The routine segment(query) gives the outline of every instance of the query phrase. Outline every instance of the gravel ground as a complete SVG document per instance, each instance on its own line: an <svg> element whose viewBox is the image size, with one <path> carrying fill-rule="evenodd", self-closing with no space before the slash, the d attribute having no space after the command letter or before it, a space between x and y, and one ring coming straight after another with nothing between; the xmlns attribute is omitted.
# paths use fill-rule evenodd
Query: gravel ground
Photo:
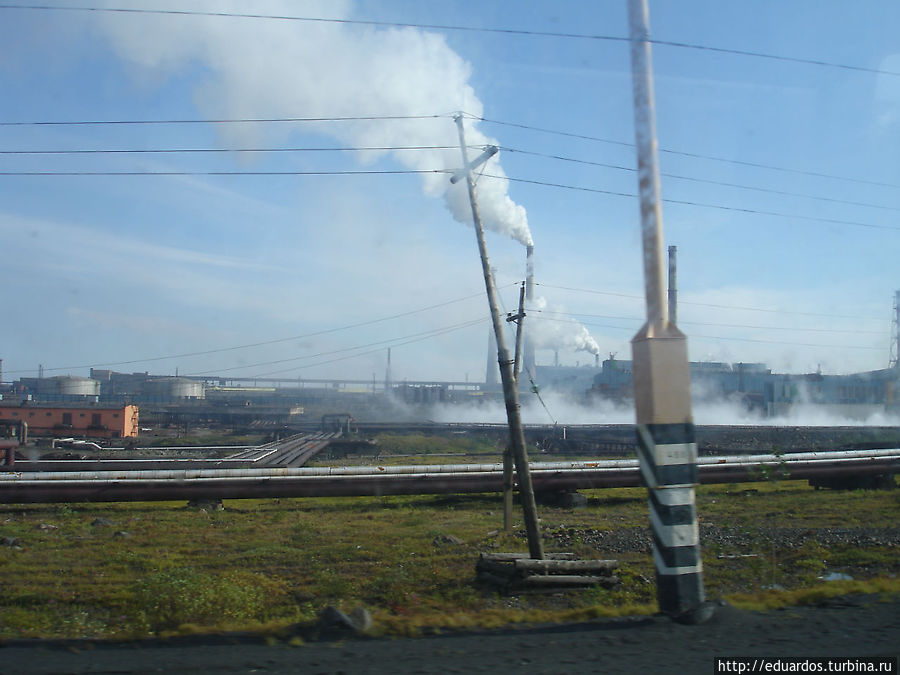
<svg viewBox="0 0 900 675"><path fill-rule="evenodd" d="M848 596L830 599L822 604L768 612L748 612L721 605L708 623L696 626L678 624L663 616L621 619L407 639L365 639L337 636L332 640L291 647L283 643L263 644L258 637L224 636L122 644L79 642L11 642L0 646L0 674L21 675L79 674L132 675L155 673L217 674L270 673L594 673L714 673L714 657L742 656L795 657L830 656L834 657L885 656L896 658L900 652L900 599L886 600L873 596Z"/></svg>
<svg viewBox="0 0 900 675"><path fill-rule="evenodd" d="M775 545L780 549L798 548L810 541L823 546L886 547L900 546L900 528L881 527L825 528L801 528L779 527L772 529L764 527L752 532L748 528L724 527L701 522L700 537L702 546L716 545L740 552L747 552L761 540L771 544L774 533ZM564 527L546 530L544 536L562 549L570 548L580 543L605 553L651 552L651 537L649 528L640 527L619 529L614 531ZM523 539L526 535L523 529L519 534Z"/></svg>

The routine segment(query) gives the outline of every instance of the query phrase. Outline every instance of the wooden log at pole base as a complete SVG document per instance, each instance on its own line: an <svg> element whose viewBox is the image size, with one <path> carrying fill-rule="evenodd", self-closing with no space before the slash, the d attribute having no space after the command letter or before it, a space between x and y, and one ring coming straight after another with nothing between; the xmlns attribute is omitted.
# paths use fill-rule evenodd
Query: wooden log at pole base
<svg viewBox="0 0 900 675"><path fill-rule="evenodd" d="M598 573L607 573L618 568L617 560L552 560L516 559L512 562L516 570L545 574L559 574L571 572Z"/></svg>
<svg viewBox="0 0 900 675"><path fill-rule="evenodd" d="M478 580L491 585L504 593L517 592L559 592L600 586L606 588L611 588L619 585L619 580L612 572L619 566L616 560L576 560L573 553L545 554L545 558L539 559L529 558L526 554L500 553L498 554L482 554L476 566Z"/></svg>
<svg viewBox="0 0 900 675"><path fill-rule="evenodd" d="M482 553L479 559L500 562L511 562L520 559L530 559L529 554L523 553ZM564 552L545 553L544 559L551 560L575 560L575 553Z"/></svg>

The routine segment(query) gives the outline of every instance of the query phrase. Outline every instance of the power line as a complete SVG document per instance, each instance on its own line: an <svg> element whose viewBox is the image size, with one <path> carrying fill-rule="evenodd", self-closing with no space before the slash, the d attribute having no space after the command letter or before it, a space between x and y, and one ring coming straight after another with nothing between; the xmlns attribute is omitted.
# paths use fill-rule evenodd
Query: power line
<svg viewBox="0 0 900 675"><path fill-rule="evenodd" d="M748 342L753 343L809 347L817 348L838 349L840 350L849 349L875 351L883 351L883 347L876 347L853 345L829 345L765 340L748 338L732 337L728 337L692 334L690 338L716 340Z"/></svg>
<svg viewBox="0 0 900 675"><path fill-rule="evenodd" d="M882 351L883 347L876 347L853 345L830 345L805 343L785 341L775 341L750 338L701 335L691 333L688 337L692 339L696 338L701 339L710 339L728 341L738 341L765 344L769 344L836 349L852 349ZM634 330L634 328L629 326L614 326L585 322L584 326L599 327L617 330ZM561 322L569 322L565 319L561 319L545 318L545 320Z"/></svg>
<svg viewBox="0 0 900 675"><path fill-rule="evenodd" d="M37 171L33 172L23 171L16 171L0 172L0 176L10 177L14 176L25 177L48 176L64 177L81 176L191 176L297 176L305 175L314 176L349 175L392 175L446 173L454 173L450 170L441 169L419 170L407 169L409 170L317 170L313 171L299 170L271 171L248 171L244 170L234 171Z"/></svg>
<svg viewBox="0 0 900 675"><path fill-rule="evenodd" d="M900 184L882 182L824 173L808 171L774 165L744 161L709 155L659 148L659 152L688 157L708 160L801 175L840 180L883 187L900 188ZM578 139L617 145L630 148L634 147L634 143L541 127L480 117L468 114L468 118L487 123Z"/></svg>
<svg viewBox="0 0 900 675"><path fill-rule="evenodd" d="M77 126L100 125L154 125L187 124L232 124L255 123L312 123L362 121L382 121L435 119L452 117L450 112L443 114L417 115L374 115L323 117L284 117L262 118L224 118L202 119L196 118L151 120L147 119L139 120L61 120L15 121L0 121L0 126Z"/></svg>
<svg viewBox="0 0 900 675"><path fill-rule="evenodd" d="M79 155L169 154L219 154L242 153L292 153L315 152L418 151L423 150L456 150L459 146L431 145L406 146L276 147L241 148L191 148L91 149L31 150L0 150L0 155L18 156ZM839 199L713 180L662 172L662 176L676 179L755 191L770 194L805 198L820 201L894 211L900 211L900 208L876 204ZM503 151L567 162L631 172L636 172L635 168L631 167L509 147L500 146Z"/></svg>
<svg viewBox="0 0 900 675"><path fill-rule="evenodd" d="M295 362L340 353L377 346L381 347L392 344L399 340L423 336L430 336L433 332L459 328L483 322L485 318L481 318L425 331L355 346L322 352L315 354L241 365L194 373L190 374L195 376L209 375L243 369L264 366Z"/></svg>
<svg viewBox="0 0 900 675"><path fill-rule="evenodd" d="M661 172L661 176L682 180L714 185L743 189L777 195L806 198L825 202L867 207L900 212L900 208L876 204L831 198L801 193L792 192L700 178L665 172ZM613 169L636 173L637 169L633 167L573 158L565 156L529 151L500 145L500 150L516 153L568 162Z"/></svg>
<svg viewBox="0 0 900 675"><path fill-rule="evenodd" d="M223 171L58 171L1 171L0 176L11 177L52 177L173 176L335 176L435 174L447 174L453 171L448 169L400 169L396 170L282 170L252 171L245 170ZM845 225L875 229L900 231L900 226L883 225L838 219L824 218L756 209L665 198L663 202L673 204L715 209L757 215L761 215L837 225ZM508 180L513 182L635 199L635 194L565 184L484 173L484 177Z"/></svg>
<svg viewBox="0 0 900 675"><path fill-rule="evenodd" d="M45 372L69 371L83 369L120 366L215 354L294 341L372 325L440 308L460 302L483 296L483 291L474 294L379 318L288 337L215 349L124 361L102 363L74 366L43 368ZM15 374L34 371L30 370L13 370L6 372ZM517 285L517 282L508 286Z"/></svg>
<svg viewBox="0 0 900 675"><path fill-rule="evenodd" d="M838 225L845 225L877 229L900 231L900 226L883 225L838 219L823 218L755 209L666 198L660 200L665 203L715 209L757 215L762 215ZM513 182L565 189L577 191L636 199L638 195L629 193L544 181L489 174L482 174L486 177L509 180Z"/></svg>
<svg viewBox="0 0 900 675"><path fill-rule="evenodd" d="M345 19L281 15L185 10L174 10L75 6L64 7L43 5L1 4L0 9L39 10L65 10L69 11L192 16L202 16L224 18L258 19L386 27L485 33L521 36L590 40L597 41L630 42L628 37L614 35L545 31L446 24L433 24L406 22L397 22L357 19ZM742 50L651 38L649 42L656 45L726 54L869 73L900 76L899 72L809 58L787 56L747 50Z"/></svg>
<svg viewBox="0 0 900 675"><path fill-rule="evenodd" d="M229 124L252 123L311 123L359 121L441 119L450 117L451 113L425 115L373 115L330 117L291 117L210 119L118 120L68 120L0 121L0 127L19 126L70 126L93 125L158 125L181 124ZM756 168L871 185L882 187L900 188L900 184L876 181L752 162L696 153L660 148L659 152ZM629 147L634 147L633 143L583 134L481 117L464 113L470 119L505 126L572 138ZM599 166L632 171L631 167L595 163ZM592 164L591 162L552 155L545 155L557 159ZM504 148L510 151L524 153L528 151L511 148ZM7 151L2 154L16 154L17 151ZM671 175L672 177L696 180L686 177ZM185 152L201 152L201 150L185 150ZM259 152L276 151L266 149ZM257 150L236 150L252 152ZM433 149L443 149L442 145Z"/></svg>
<svg viewBox="0 0 900 675"><path fill-rule="evenodd" d="M679 298L679 304L709 307L723 309L730 309L789 315L852 319L856 320L879 321L886 320L881 317L836 314L832 313L817 313L742 306L717 304L686 301ZM554 285L536 282L535 285L562 290L633 299L644 300L644 296L631 294L608 292L598 290Z"/></svg>
<svg viewBox="0 0 900 675"><path fill-rule="evenodd" d="M825 333L838 333L883 335L884 331L877 331L853 329L834 329L801 327L767 326L706 322L679 320L677 325L689 325L760 330L791 331ZM555 314L576 317L587 317L641 322L645 321L645 317L622 316L596 314L577 312L566 312L547 310L532 309L529 313Z"/></svg>
<svg viewBox="0 0 900 675"><path fill-rule="evenodd" d="M385 146L301 147L235 148L174 148L128 149L74 149L52 150L0 150L0 155L82 155L105 154L147 154L236 153L269 153L292 152L344 152L387 151L440 150L451 149L458 150L459 146L422 145L418 146Z"/></svg>
<svg viewBox="0 0 900 675"><path fill-rule="evenodd" d="M869 67L852 65L815 59L779 55L747 50L740 50L732 48L725 48L679 42L654 39L648 40L656 45L707 51L787 62L797 63L862 72L900 76L900 72L883 70Z"/></svg>
<svg viewBox="0 0 900 675"><path fill-rule="evenodd" d="M282 170L252 171L244 170L222 171L69 171L1 171L0 176L11 177L100 177L123 176L133 177L140 176L312 176L442 174L453 173L448 169L399 169L397 170ZM757 215L761 215L838 225L845 225L877 229L900 231L900 226L883 225L838 219L824 218L731 206L665 198L661 202L673 204L715 209ZM484 177L508 180L514 182L636 199L635 194L565 184L484 173Z"/></svg>
<svg viewBox="0 0 900 675"><path fill-rule="evenodd" d="M341 357L311 364L307 364L286 370L277 371L256 375L256 377L266 377L294 370L310 368L377 353L383 351L384 347L355 354ZM437 331L430 335L424 337L414 338L393 344L392 347L404 346L461 330L480 324L484 320L479 320L470 323Z"/></svg>
<svg viewBox="0 0 900 675"><path fill-rule="evenodd" d="M484 323L486 318L478 319L410 335L353 347L301 357L233 367L212 371L190 374L194 376L213 375L218 373L258 366L277 364L357 350L379 345L376 349L371 349L367 351L348 355L315 363L300 365L285 369L255 375L251 377L261 378L296 370L314 367L339 361L352 359L382 351L386 346L397 347L429 339Z"/></svg>

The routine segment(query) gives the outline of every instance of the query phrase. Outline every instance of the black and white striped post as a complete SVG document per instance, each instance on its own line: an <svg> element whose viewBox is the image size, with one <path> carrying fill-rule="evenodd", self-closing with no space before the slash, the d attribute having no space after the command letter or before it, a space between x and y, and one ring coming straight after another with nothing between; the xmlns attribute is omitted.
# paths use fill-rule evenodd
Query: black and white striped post
<svg viewBox="0 0 900 675"><path fill-rule="evenodd" d="M662 612L683 620L700 621L705 618L704 594L694 487L697 482L697 455L690 399L690 379L686 338L669 319L665 298L662 221L647 0L629 0L636 144L637 148L647 322L632 340L633 371L639 455L642 476L648 492L659 608Z"/></svg>

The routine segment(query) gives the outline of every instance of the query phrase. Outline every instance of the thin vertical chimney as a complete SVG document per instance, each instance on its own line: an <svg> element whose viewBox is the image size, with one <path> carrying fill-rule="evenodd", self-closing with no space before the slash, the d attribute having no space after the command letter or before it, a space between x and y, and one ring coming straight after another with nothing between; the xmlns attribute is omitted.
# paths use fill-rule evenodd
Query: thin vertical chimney
<svg viewBox="0 0 900 675"><path fill-rule="evenodd" d="M668 246L668 306L669 320L672 324L677 325L677 246Z"/></svg>
<svg viewBox="0 0 900 675"><path fill-rule="evenodd" d="M391 360L391 348L389 347L387 351L387 362L385 374L385 393L390 393L392 389L392 383Z"/></svg>
<svg viewBox="0 0 900 675"><path fill-rule="evenodd" d="M890 344L889 367L900 369L900 290L895 292L894 309L892 320L892 339Z"/></svg>
<svg viewBox="0 0 900 675"><path fill-rule="evenodd" d="M526 312L533 307L534 297L534 246L529 244L526 248ZM527 377L535 377L535 350L534 343L531 337L531 331L526 329L524 336L524 369ZM532 327L534 325L529 322Z"/></svg>

